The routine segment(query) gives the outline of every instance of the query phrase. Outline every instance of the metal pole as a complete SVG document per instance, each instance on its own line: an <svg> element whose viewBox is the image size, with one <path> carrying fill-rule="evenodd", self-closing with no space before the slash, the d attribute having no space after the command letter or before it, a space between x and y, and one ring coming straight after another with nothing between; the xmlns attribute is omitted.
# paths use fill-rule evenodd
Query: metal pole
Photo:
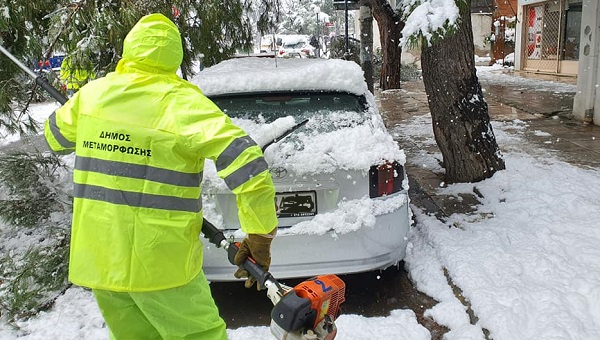
<svg viewBox="0 0 600 340"><path fill-rule="evenodd" d="M316 13L317 25L316 36L317 42L316 53L316 57L319 58L320 56L320 46L319 44L320 40L319 23L319 12Z"/></svg>
<svg viewBox="0 0 600 340"><path fill-rule="evenodd" d="M345 46L344 59L349 60L350 58L349 48L348 25L348 0L345 0Z"/></svg>
<svg viewBox="0 0 600 340"><path fill-rule="evenodd" d="M558 74L560 73L561 65L561 57L560 57L563 47L562 39L564 35L563 28L563 20L566 20L565 6L565 0L559 1L559 25L557 41L556 56L556 68L555 72Z"/></svg>
<svg viewBox="0 0 600 340"><path fill-rule="evenodd" d="M37 76L34 72L30 70L27 66L22 63L15 57L2 46L0 44L0 51L16 64L32 78L36 78Z"/></svg>

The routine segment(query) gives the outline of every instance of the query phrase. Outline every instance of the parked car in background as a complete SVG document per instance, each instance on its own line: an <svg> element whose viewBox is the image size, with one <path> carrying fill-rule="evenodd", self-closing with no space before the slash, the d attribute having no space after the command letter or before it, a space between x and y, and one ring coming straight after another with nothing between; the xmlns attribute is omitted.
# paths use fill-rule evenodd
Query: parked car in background
<svg viewBox="0 0 600 340"><path fill-rule="evenodd" d="M386 129L376 106L374 96L368 91L361 68L355 63L337 59L274 59L250 57L231 59L205 69L191 80L238 125L245 129L258 144L266 148L264 152L277 192L275 199L278 215L278 233L272 245L271 271L276 278L295 278L326 274L344 274L384 269L404 259L410 222L407 178L404 170L405 156ZM245 236L239 227L235 197L223 181L217 176L214 164L208 160L204 168L203 209L205 218L223 230L227 236L240 240ZM205 242L204 272L210 281L234 281L232 266L224 251ZM288 137L279 140L286 132Z"/></svg>
<svg viewBox="0 0 600 340"><path fill-rule="evenodd" d="M300 58L315 57L315 48L310 45L310 36L306 35L280 35L281 40L281 44L278 51L278 56L286 58Z"/></svg>

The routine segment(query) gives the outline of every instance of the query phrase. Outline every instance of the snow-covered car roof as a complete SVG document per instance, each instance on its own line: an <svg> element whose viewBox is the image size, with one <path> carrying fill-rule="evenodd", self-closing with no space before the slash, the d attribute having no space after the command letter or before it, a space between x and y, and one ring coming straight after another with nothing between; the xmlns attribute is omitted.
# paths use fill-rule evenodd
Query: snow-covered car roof
<svg viewBox="0 0 600 340"><path fill-rule="evenodd" d="M370 93L364 80L364 74L360 66L353 62L339 59L282 59L249 57L227 60L213 66L206 68L190 80L199 87L207 97L223 94L288 91L330 91L345 92L366 96ZM223 81L225 75L228 82Z"/></svg>

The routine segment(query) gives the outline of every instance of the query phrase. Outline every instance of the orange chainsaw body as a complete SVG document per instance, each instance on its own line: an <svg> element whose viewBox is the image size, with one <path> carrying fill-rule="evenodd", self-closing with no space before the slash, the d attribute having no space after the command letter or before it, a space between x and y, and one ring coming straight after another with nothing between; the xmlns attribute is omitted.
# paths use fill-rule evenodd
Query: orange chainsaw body
<svg viewBox="0 0 600 340"><path fill-rule="evenodd" d="M340 306L345 300L345 283L335 275L332 274L319 276L313 279L305 281L293 288L297 295L303 298L310 300L311 304L311 309L317 312L313 327L315 327L328 315L333 322L338 317L340 312Z"/></svg>

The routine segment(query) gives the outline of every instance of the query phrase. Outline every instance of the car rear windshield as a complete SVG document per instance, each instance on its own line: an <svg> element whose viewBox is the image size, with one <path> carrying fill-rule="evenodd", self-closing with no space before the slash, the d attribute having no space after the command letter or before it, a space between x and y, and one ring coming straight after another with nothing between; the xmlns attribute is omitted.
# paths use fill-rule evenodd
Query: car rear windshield
<svg viewBox="0 0 600 340"><path fill-rule="evenodd" d="M305 93L297 92L291 93L288 92L284 93L250 94L220 96L216 96L209 98L230 117L235 118L255 119L261 116L267 123L283 117L292 116L299 118L307 118L317 114L336 111L363 112L366 110L366 101L363 97L345 93Z"/></svg>

